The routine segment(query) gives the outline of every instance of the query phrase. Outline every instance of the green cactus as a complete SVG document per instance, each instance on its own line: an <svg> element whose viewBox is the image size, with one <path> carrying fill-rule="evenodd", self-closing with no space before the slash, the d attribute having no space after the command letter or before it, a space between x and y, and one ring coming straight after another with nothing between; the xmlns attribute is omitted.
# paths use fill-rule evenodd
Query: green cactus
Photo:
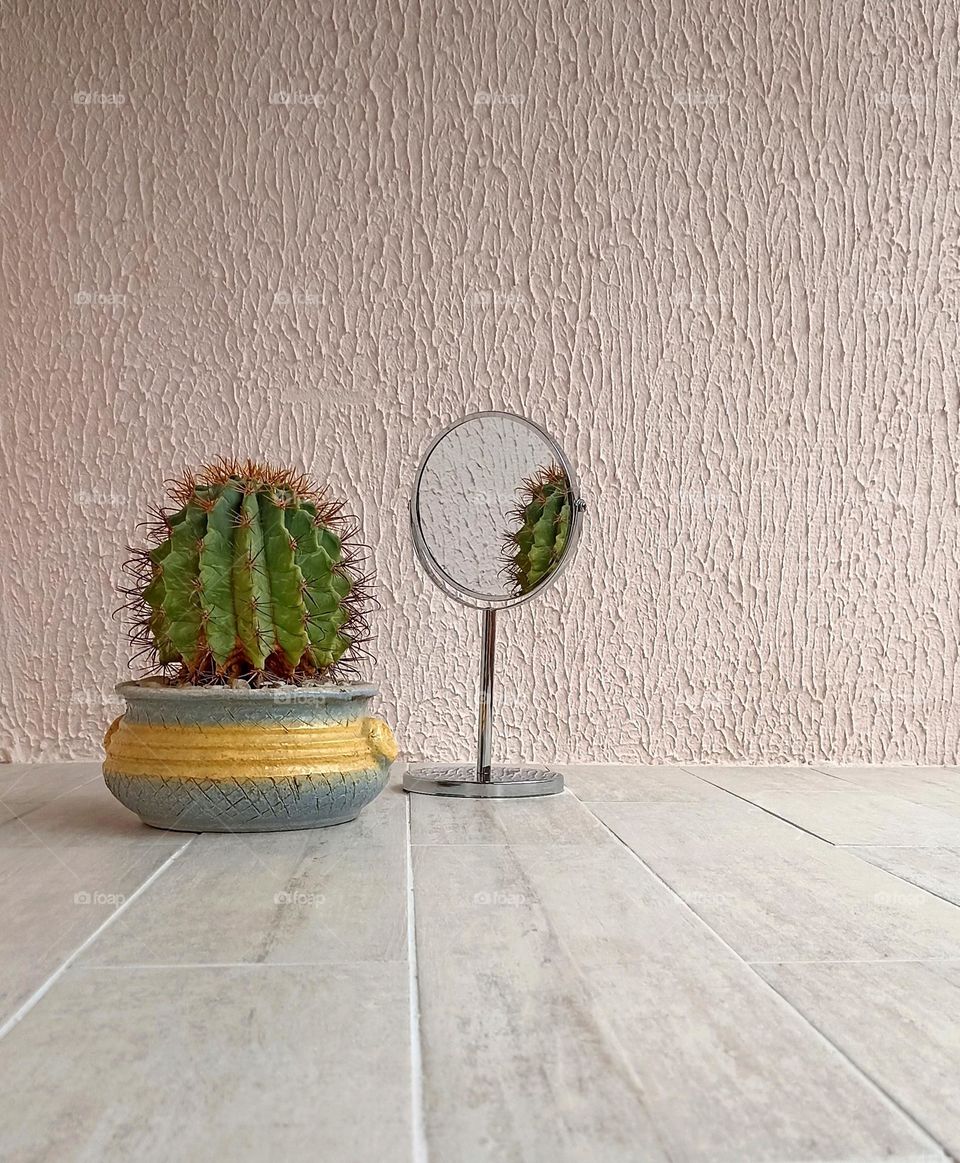
<svg viewBox="0 0 960 1163"><path fill-rule="evenodd" d="M125 591L136 616L132 637L164 672L175 670L176 680L191 684L280 681L333 678L352 669L366 639L365 613L370 579L359 572L355 524L301 475L259 464L222 461L176 483L170 494L177 508L158 510L150 549L135 549L129 567L135 583Z"/></svg>
<svg viewBox="0 0 960 1163"><path fill-rule="evenodd" d="M558 464L539 470L536 476L524 482L518 491L521 503L510 515L519 523L519 528L507 534L504 545L505 571L517 595L528 593L555 570L563 557L569 533L571 516L571 496L567 476Z"/></svg>

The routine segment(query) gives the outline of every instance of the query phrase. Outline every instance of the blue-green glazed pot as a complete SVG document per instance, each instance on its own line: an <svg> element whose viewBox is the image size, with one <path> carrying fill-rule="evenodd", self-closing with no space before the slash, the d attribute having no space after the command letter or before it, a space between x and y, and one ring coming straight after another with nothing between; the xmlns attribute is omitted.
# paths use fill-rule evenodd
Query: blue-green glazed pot
<svg viewBox="0 0 960 1163"><path fill-rule="evenodd" d="M261 832L329 826L354 819L362 808L383 790L398 749L388 724L366 713L377 688L367 684L285 686L264 688L178 687L157 679L119 684L116 689L125 698L127 711L110 726L105 738L104 779L111 793L152 827L194 832Z"/></svg>

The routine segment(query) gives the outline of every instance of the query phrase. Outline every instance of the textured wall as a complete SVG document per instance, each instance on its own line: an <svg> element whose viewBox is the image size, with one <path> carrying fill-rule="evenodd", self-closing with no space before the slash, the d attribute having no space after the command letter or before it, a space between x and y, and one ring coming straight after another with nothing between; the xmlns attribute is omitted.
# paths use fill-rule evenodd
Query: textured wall
<svg viewBox="0 0 960 1163"><path fill-rule="evenodd" d="M478 406L523 410L557 432L579 465L591 500L581 561L546 598L503 619L501 751L531 759L958 761L958 745L958 170L957 11L936 0L804 0L769 6L749 0L454 0L334 4L9 0L0 14L2 429L0 743L5 758L93 755L127 651L111 613L124 544L164 476L220 452L280 457L337 482L364 518L382 579L379 645L383 702L409 752L447 758L470 748L477 624L416 576L405 524L406 491L417 456L436 427Z"/></svg>

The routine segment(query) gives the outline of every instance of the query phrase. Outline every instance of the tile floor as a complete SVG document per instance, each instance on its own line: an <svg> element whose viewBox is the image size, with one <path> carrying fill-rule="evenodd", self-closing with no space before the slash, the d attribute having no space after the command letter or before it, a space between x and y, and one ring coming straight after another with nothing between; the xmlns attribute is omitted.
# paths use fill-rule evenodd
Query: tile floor
<svg viewBox="0 0 960 1163"><path fill-rule="evenodd" d="M960 1159L960 770L879 768L568 767L566 793L549 799L492 802L405 796L394 783L354 824L323 831L253 836L191 836L147 830L108 795L93 764L0 767L0 1152L3 1161L302 1160L461 1163L476 1161L770 1163Z"/></svg>

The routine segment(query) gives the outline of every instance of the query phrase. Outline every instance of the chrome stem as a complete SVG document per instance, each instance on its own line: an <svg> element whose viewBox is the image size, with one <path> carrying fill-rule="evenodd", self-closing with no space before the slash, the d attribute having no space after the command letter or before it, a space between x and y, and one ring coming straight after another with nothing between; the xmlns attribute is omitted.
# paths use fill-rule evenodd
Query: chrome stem
<svg viewBox="0 0 960 1163"><path fill-rule="evenodd" d="M477 781L484 783L492 782L491 763L493 701L496 628L496 609L486 609L483 613L483 635L481 659L480 690L478 729Z"/></svg>

